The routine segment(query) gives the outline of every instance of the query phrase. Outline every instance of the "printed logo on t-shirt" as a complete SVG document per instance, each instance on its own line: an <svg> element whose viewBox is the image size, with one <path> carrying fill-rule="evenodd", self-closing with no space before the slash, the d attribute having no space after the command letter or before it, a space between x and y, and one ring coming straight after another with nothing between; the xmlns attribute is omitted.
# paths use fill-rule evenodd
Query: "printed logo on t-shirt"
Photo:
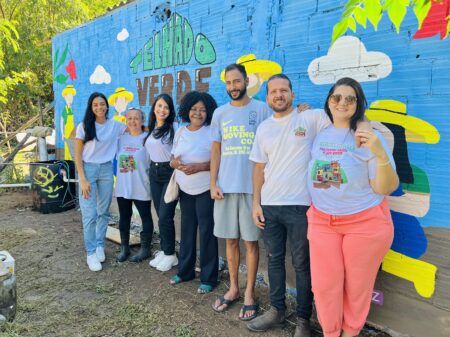
<svg viewBox="0 0 450 337"><path fill-rule="evenodd" d="M135 160L133 155L120 155L119 158L119 169L121 173L125 173L132 172L137 169L137 164Z"/></svg>
<svg viewBox="0 0 450 337"><path fill-rule="evenodd" d="M223 144L222 148L222 156L235 155L249 155L252 147L253 141L256 132L248 131L245 125L238 126L231 126L223 128L223 143L224 143L228 140L237 139L239 142L235 142L231 145Z"/></svg>
<svg viewBox="0 0 450 337"><path fill-rule="evenodd" d="M313 165L311 172L311 178L313 182L313 187L316 188L327 189L333 186L339 189L341 184L347 184L348 180L344 171L341 167L339 161L335 160L329 161L320 160L316 160Z"/></svg>
<svg viewBox="0 0 450 337"><path fill-rule="evenodd" d="M294 130L294 133L296 137L305 137L306 135L306 129L300 126Z"/></svg>
<svg viewBox="0 0 450 337"><path fill-rule="evenodd" d="M257 113L256 111L250 111L249 114L249 125L256 125Z"/></svg>

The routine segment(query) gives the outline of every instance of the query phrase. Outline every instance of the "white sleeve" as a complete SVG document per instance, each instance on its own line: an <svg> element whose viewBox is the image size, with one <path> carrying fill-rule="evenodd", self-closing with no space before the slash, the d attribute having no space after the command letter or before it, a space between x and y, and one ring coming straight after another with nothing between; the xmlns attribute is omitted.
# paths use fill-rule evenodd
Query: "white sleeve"
<svg viewBox="0 0 450 337"><path fill-rule="evenodd" d="M257 130L254 140L251 152L249 158L252 161L258 163L267 163L268 161L268 157L263 148L261 132L260 126Z"/></svg>
<svg viewBox="0 0 450 337"><path fill-rule="evenodd" d="M178 142L181 136L182 130L186 127L181 127L177 129L174 136L173 143L171 151L172 156L173 155L175 155L176 147L177 149Z"/></svg>
<svg viewBox="0 0 450 337"><path fill-rule="evenodd" d="M388 156L392 166L393 166L394 170L396 170L396 167L394 159L390 148L382 135L376 130L374 130L380 140L380 141ZM375 156L373 156L368 162L369 179L372 180L376 178L377 164L377 160Z"/></svg>
<svg viewBox="0 0 450 337"><path fill-rule="evenodd" d="M85 139L85 135L84 124L82 121L81 123L79 123L76 129L76 138L79 139L83 140Z"/></svg>
<svg viewBox="0 0 450 337"><path fill-rule="evenodd" d="M220 117L218 113L217 114L217 109L216 109L213 114L212 120L210 126L210 137L211 141L220 142L222 141L222 131L220 125Z"/></svg>
<svg viewBox="0 0 450 337"><path fill-rule="evenodd" d="M326 128L331 125L331 120L323 109L312 109L307 111L311 113L311 114L314 121L315 129L317 134L322 130Z"/></svg>

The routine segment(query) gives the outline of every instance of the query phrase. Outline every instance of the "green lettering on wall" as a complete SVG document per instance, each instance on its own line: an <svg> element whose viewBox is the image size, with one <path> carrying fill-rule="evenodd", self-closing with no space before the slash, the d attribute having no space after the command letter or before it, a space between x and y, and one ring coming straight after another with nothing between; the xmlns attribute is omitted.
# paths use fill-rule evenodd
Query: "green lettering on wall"
<svg viewBox="0 0 450 337"><path fill-rule="evenodd" d="M160 69L161 67L161 41L160 32L157 32L154 36L154 69Z"/></svg>
<svg viewBox="0 0 450 337"><path fill-rule="evenodd" d="M144 45L143 54L143 70L152 70L153 68L153 59L152 54L153 42L153 38L150 38L146 44Z"/></svg>
<svg viewBox="0 0 450 337"><path fill-rule="evenodd" d="M184 35L183 44L184 64L190 63L189 62L192 56L193 49L194 37L192 28L187 19L185 19L184 22Z"/></svg>
<svg viewBox="0 0 450 337"><path fill-rule="evenodd" d="M172 66L173 60L173 17L171 17L168 23L163 26L162 31L162 66L163 68L167 67Z"/></svg>
<svg viewBox="0 0 450 337"><path fill-rule="evenodd" d="M216 54L213 46L206 36L204 34L200 33L196 35L195 48L195 57L198 63L203 64L201 65L208 64L215 62L216 58Z"/></svg>
<svg viewBox="0 0 450 337"><path fill-rule="evenodd" d="M174 65L179 65L183 64L183 46L182 25L182 18L179 14L175 14L175 18L174 23L175 27L174 28Z"/></svg>
<svg viewBox="0 0 450 337"><path fill-rule="evenodd" d="M142 51L141 49L131 61L130 64L130 68L132 68L133 73L136 74L138 69L138 67L142 60Z"/></svg>

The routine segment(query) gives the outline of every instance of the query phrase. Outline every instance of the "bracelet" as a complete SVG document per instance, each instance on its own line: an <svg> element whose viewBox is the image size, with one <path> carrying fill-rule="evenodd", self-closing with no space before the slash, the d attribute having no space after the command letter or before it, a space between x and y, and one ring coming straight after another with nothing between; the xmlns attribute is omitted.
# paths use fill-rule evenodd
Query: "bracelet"
<svg viewBox="0 0 450 337"><path fill-rule="evenodd" d="M385 162L380 164L381 163L377 163L377 166L380 167L389 165L391 163L390 158L389 160Z"/></svg>

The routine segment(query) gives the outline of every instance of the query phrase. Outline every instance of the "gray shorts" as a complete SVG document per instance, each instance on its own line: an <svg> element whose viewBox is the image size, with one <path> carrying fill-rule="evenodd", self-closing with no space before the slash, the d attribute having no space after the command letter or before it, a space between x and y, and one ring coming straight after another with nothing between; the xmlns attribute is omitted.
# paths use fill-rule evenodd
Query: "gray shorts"
<svg viewBox="0 0 450 337"><path fill-rule="evenodd" d="M244 193L224 193L224 199L219 200L215 200L214 207L214 220L215 224L214 229L214 235L219 238L232 239L236 239L241 238L246 241L258 241L262 236L262 231L253 223L252 216L252 195Z"/></svg>

